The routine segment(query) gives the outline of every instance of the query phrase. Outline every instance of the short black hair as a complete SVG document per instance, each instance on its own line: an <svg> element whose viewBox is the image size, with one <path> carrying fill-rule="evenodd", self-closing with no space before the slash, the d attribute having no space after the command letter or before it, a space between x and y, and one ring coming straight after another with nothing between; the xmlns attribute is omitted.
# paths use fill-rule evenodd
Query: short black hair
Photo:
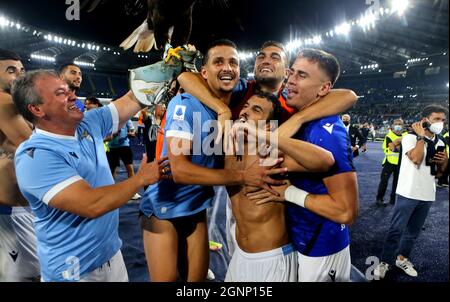
<svg viewBox="0 0 450 302"><path fill-rule="evenodd" d="M283 109L277 96L271 93L259 90L257 92L256 90L254 96L256 96L260 98L263 98L272 103L273 107L273 108L272 112L270 116L270 120L275 120L279 122L281 121L283 112Z"/></svg>
<svg viewBox="0 0 450 302"><path fill-rule="evenodd" d="M426 118L430 116L433 113L443 113L447 116L448 114L447 109L440 105L436 104L432 104L427 106L422 110L421 115L422 118Z"/></svg>
<svg viewBox="0 0 450 302"><path fill-rule="evenodd" d="M85 100L85 101L89 101L89 102L98 106L99 107L103 107L103 105L98 98L97 98L93 96L88 96Z"/></svg>
<svg viewBox="0 0 450 302"><path fill-rule="evenodd" d="M209 59L210 55L209 53L212 48L219 46L229 46L237 50L237 48L236 44L232 41L228 39L218 39L209 44L207 48L206 53L203 59L202 66L206 65Z"/></svg>
<svg viewBox="0 0 450 302"><path fill-rule="evenodd" d="M286 49L283 43L277 41L271 40L270 40L263 43L260 48L260 51L268 47L274 46L282 50L285 55L286 59L285 66L286 64L286 68L289 68L290 58L289 54Z"/></svg>
<svg viewBox="0 0 450 302"><path fill-rule="evenodd" d="M21 59L21 57L16 53L8 50L2 49L0 47L0 61L9 60L20 61Z"/></svg>
<svg viewBox="0 0 450 302"><path fill-rule="evenodd" d="M297 55L297 59L301 58L305 58L309 61L318 63L319 67L326 73L330 80L333 86L339 77L340 73L340 66L338 61L336 57L331 54L319 49L314 49L305 49L301 50Z"/></svg>
<svg viewBox="0 0 450 302"><path fill-rule="evenodd" d="M58 71L57 71L60 76L69 66L74 66L80 68L78 69L82 69L77 64L73 63L72 63L68 62L70 63L65 63L61 65L58 69Z"/></svg>

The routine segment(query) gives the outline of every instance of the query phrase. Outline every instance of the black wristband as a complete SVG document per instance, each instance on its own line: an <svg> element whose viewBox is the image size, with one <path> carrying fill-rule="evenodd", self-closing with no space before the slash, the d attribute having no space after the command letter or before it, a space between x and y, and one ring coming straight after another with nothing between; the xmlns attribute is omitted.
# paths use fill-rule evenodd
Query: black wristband
<svg viewBox="0 0 450 302"><path fill-rule="evenodd" d="M423 136L417 136L417 141L422 140L424 140L425 137Z"/></svg>

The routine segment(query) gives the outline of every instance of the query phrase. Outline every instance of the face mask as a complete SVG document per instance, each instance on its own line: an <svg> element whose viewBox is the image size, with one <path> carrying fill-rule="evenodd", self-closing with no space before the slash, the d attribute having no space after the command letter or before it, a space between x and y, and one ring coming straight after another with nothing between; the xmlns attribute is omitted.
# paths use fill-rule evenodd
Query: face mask
<svg viewBox="0 0 450 302"><path fill-rule="evenodd" d="M400 125L394 125L394 127L393 127L395 132L399 132L404 128Z"/></svg>
<svg viewBox="0 0 450 302"><path fill-rule="evenodd" d="M436 123L432 123L429 128L430 132L434 133L434 134L438 135L442 132L444 127L444 123L442 122L438 122Z"/></svg>
<svg viewBox="0 0 450 302"><path fill-rule="evenodd" d="M349 121L343 121L343 123L346 127L347 126L349 125Z"/></svg>

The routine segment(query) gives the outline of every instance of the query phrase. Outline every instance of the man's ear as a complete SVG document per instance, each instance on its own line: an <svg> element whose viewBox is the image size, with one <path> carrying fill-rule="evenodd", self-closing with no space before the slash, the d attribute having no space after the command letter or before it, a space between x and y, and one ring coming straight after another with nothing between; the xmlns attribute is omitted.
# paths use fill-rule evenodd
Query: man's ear
<svg viewBox="0 0 450 302"><path fill-rule="evenodd" d="M38 104L29 104L27 107L30 112L35 116L37 117L41 117L45 116L45 113L43 112Z"/></svg>
<svg viewBox="0 0 450 302"><path fill-rule="evenodd" d="M287 68L286 67L285 71L284 79L286 82L289 77L290 70L291 69Z"/></svg>
<svg viewBox="0 0 450 302"><path fill-rule="evenodd" d="M206 70L202 65L201 70L200 72L202 76L206 81L207 79L207 72Z"/></svg>
<svg viewBox="0 0 450 302"><path fill-rule="evenodd" d="M322 86L321 89L318 94L320 96L318 97L322 97L328 94L332 87L332 85L330 81L325 82Z"/></svg>

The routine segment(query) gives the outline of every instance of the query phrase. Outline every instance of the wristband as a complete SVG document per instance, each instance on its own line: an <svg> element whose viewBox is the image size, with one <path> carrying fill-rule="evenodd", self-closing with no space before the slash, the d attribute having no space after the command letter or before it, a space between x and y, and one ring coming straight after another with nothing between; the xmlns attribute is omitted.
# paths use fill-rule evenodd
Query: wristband
<svg viewBox="0 0 450 302"><path fill-rule="evenodd" d="M296 187L292 185L286 189L285 194L285 200L298 205L304 208L305 208L305 201L309 193Z"/></svg>

